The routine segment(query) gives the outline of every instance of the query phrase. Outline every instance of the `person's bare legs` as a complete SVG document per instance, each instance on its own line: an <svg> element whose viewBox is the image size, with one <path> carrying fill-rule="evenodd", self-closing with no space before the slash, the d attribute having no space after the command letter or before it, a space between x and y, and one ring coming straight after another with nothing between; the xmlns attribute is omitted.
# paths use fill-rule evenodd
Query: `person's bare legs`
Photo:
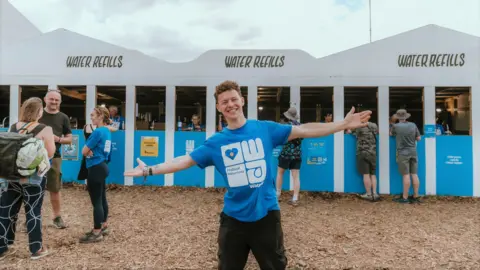
<svg viewBox="0 0 480 270"><path fill-rule="evenodd" d="M60 211L61 213L60 200L60 192L50 192L50 200L52 205L52 209L53 211L54 217L58 217L61 216Z"/></svg>
<svg viewBox="0 0 480 270"><path fill-rule="evenodd" d="M283 183L283 175L285 171L283 168L279 167L277 167L277 178L276 185L277 197L280 197Z"/></svg>
<svg viewBox="0 0 480 270"><path fill-rule="evenodd" d="M372 193L375 195L377 195L377 179L375 174L371 175L370 174L371 183Z"/></svg>
<svg viewBox="0 0 480 270"><path fill-rule="evenodd" d="M403 197L406 201L407 200L409 196L410 180L410 174L405 174L407 175L403 175Z"/></svg>
<svg viewBox="0 0 480 270"><path fill-rule="evenodd" d="M420 184L419 182L419 178L417 174L411 174L413 187L414 193L414 198L418 198L419 196L419 188Z"/></svg>
<svg viewBox="0 0 480 270"><path fill-rule="evenodd" d="M294 187L293 201L297 201L299 197L300 186L299 171L300 170L291 170L291 172L293 179L293 189Z"/></svg>
<svg viewBox="0 0 480 270"><path fill-rule="evenodd" d="M372 194L371 191L372 185L371 181L370 176L369 174L365 174L364 173L363 178L364 185L366 192L367 195L371 195Z"/></svg>

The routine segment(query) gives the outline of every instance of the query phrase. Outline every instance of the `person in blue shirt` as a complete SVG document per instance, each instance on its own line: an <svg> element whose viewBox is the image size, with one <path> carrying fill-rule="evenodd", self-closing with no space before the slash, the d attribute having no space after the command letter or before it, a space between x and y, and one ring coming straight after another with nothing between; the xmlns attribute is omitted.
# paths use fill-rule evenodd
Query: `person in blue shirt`
<svg viewBox="0 0 480 270"><path fill-rule="evenodd" d="M117 130L124 130L125 128L124 124L125 122L125 118L118 114L118 107L113 105L111 106L109 106L109 110L111 121L109 125L110 125Z"/></svg>
<svg viewBox="0 0 480 270"><path fill-rule="evenodd" d="M85 234L80 240L81 243L86 243L97 242L103 240L103 236L108 234L107 218L108 216L108 205L106 197L106 179L109 174L109 169L107 163L109 160L111 152L111 132L107 126L110 122L110 118L109 111L103 107L97 107L91 112L91 123L97 127L88 138L82 150L82 154L86 157L86 166L88 173L87 189L90 197L93 208L94 226L93 230Z"/></svg>
<svg viewBox="0 0 480 270"><path fill-rule="evenodd" d="M225 81L216 87L215 96L217 109L224 117L228 124L221 132L217 132L191 153L151 167L137 158L139 165L135 168L124 173L126 177L138 177L157 174L173 173L196 165L202 168L214 166L223 177L227 187L227 191L224 197L224 207L220 217L218 261L219 265L218 269L243 269L247 261L248 255L251 249L261 269L285 269L287 264L283 239L280 210L276 194L274 167L270 162L273 149L297 138L307 138L324 136L347 129L366 126L372 111L366 111L359 113L354 113L354 108L349 112L343 121L332 123L309 123L296 126L277 123L271 121L247 120L243 114L244 99L241 94L240 86L236 82L230 81Z"/></svg>

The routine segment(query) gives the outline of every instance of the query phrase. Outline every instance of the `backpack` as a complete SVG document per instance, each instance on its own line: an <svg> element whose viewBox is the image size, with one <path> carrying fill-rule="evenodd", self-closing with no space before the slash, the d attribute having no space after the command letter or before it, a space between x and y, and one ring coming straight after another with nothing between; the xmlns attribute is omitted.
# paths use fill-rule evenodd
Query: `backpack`
<svg viewBox="0 0 480 270"><path fill-rule="evenodd" d="M18 130L16 130L16 124L12 125L9 132L0 132L0 178L13 181L28 177L32 175L36 172L37 168L44 159L44 154L45 150L43 140L34 137L46 127L42 123L35 127L32 131L28 131L28 128L34 123L27 123Z"/></svg>

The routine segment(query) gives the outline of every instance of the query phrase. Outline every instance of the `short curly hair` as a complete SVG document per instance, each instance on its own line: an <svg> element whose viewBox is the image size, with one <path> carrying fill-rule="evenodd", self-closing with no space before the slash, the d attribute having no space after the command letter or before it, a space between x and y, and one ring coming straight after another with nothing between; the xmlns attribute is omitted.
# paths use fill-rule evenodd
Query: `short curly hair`
<svg viewBox="0 0 480 270"><path fill-rule="evenodd" d="M224 92L231 90L236 90L239 94L241 97L241 89L239 85L235 81L227 80L216 86L216 88L214 96L216 101L218 101L218 95L219 95Z"/></svg>

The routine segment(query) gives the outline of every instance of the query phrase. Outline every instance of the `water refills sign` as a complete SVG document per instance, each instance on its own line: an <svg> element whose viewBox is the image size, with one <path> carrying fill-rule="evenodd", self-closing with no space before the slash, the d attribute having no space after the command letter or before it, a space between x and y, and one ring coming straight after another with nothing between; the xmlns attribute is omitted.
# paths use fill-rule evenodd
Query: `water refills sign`
<svg viewBox="0 0 480 270"><path fill-rule="evenodd" d="M256 56L245 56L239 55L241 56L225 56L225 67L228 68L282 68L285 64L285 56L258 55Z"/></svg>
<svg viewBox="0 0 480 270"><path fill-rule="evenodd" d="M401 67L460 67L464 66L465 62L465 53L459 53L453 54L449 53L447 54L403 54L398 56L398 66Z"/></svg>
<svg viewBox="0 0 480 270"><path fill-rule="evenodd" d="M66 67L69 68L121 68L123 65L123 56L68 56L66 60Z"/></svg>

